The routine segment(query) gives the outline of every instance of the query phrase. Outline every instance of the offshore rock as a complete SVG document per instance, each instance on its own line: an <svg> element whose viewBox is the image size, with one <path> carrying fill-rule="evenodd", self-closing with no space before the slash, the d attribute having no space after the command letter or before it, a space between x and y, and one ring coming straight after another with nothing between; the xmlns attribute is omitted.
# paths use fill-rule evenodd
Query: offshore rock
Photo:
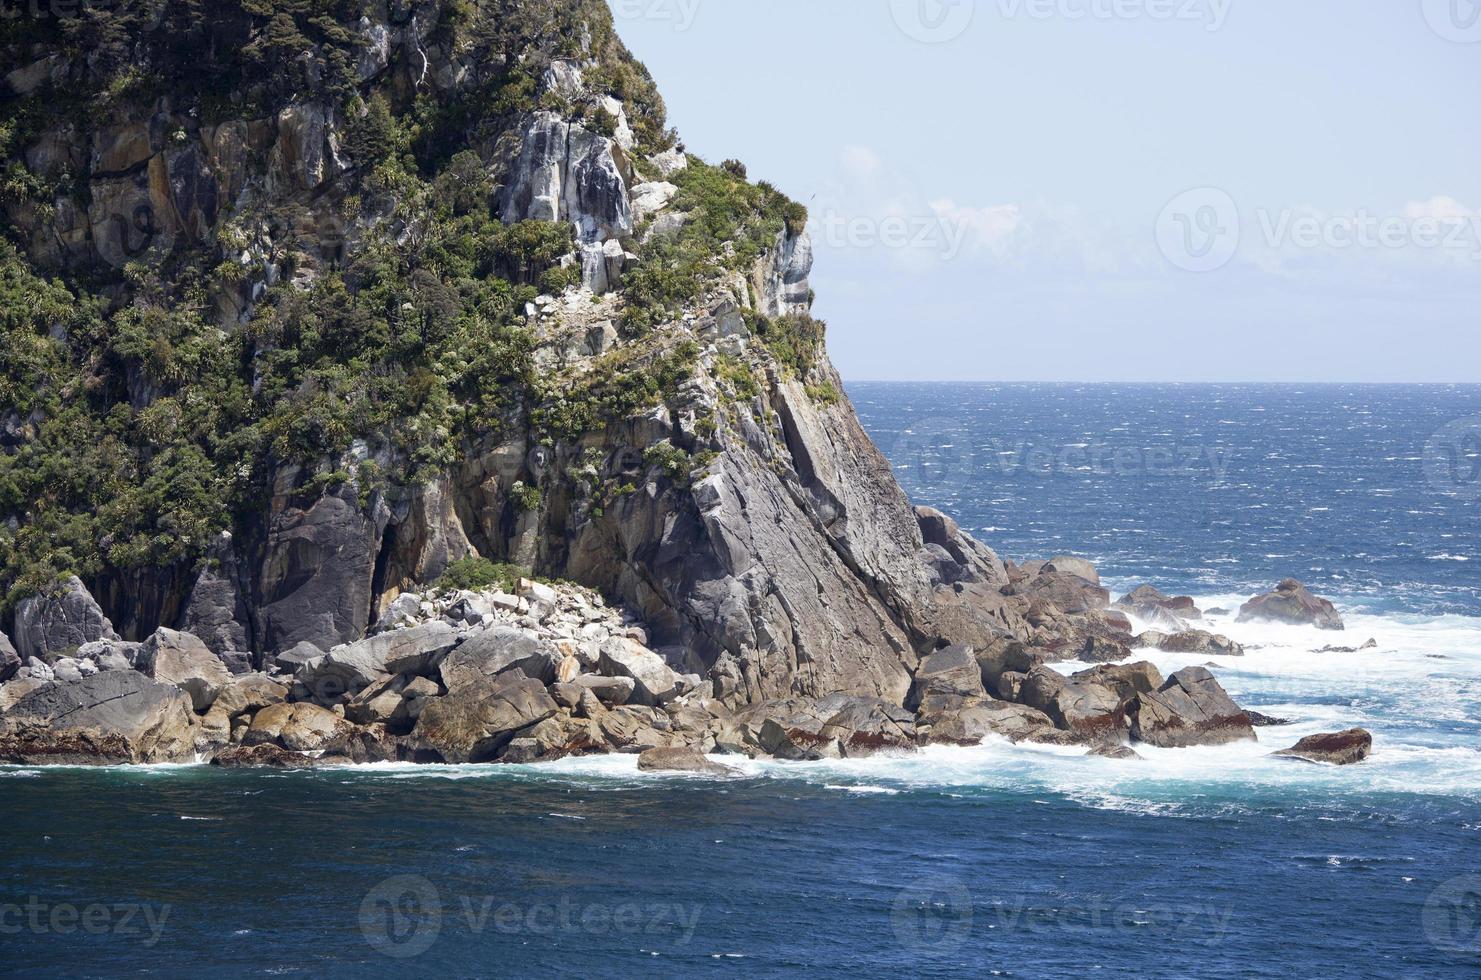
<svg viewBox="0 0 1481 980"><path fill-rule="evenodd" d="M1330 764L1340 766L1355 764L1368 758L1372 751L1373 737L1370 732L1358 727L1343 732L1318 734L1301 739L1295 746L1273 753L1277 756L1294 758L1309 762Z"/></svg>
<svg viewBox="0 0 1481 980"><path fill-rule="evenodd" d="M1265 620L1296 625L1312 625L1325 630L1342 630L1346 627L1331 601L1315 596L1297 580L1288 578L1279 583L1274 591L1252 598L1240 608L1238 622Z"/></svg>
<svg viewBox="0 0 1481 980"><path fill-rule="evenodd" d="M1141 694L1131 711L1132 734L1137 740L1161 747L1184 747L1196 745L1217 745L1240 740L1254 740L1256 736L1248 715L1228 695L1209 671L1201 667L1191 667L1174 673L1156 692Z"/></svg>

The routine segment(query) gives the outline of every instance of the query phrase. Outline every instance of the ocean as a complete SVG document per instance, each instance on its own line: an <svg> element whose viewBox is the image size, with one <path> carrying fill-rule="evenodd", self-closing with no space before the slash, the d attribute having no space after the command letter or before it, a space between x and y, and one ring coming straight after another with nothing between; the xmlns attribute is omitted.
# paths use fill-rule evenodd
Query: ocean
<svg viewBox="0 0 1481 980"><path fill-rule="evenodd" d="M1481 968L1481 387L978 385L851 384L854 404L914 500L942 508L1007 558L1087 556L1117 593L1148 581L1169 594L1191 594L1249 654L1211 668L1237 701L1294 724L1260 730L1261 742L1183 750L1140 749L1143 762L1086 758L1080 750L1002 744L926 750L916 757L801 764L742 762L743 779L638 773L631 756L572 760L545 767L361 767L288 774L158 766L132 770L0 768L0 975L55 976L838 976L1477 978ZM1349 626L1343 634L1233 622L1240 602L1289 575L1337 602ZM1269 757L1304 735L1359 725L1375 733L1374 756L1341 770ZM1209 658L1153 653L1164 673ZM1317 652L1373 638L1372 650Z"/></svg>

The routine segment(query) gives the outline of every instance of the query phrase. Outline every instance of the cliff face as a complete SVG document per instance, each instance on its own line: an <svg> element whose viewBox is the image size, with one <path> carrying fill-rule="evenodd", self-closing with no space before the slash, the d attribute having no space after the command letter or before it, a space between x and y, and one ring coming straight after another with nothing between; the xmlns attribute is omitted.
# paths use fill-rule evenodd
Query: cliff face
<svg viewBox="0 0 1481 980"><path fill-rule="evenodd" d="M122 636L141 640L162 625L198 634L217 654L248 652L259 665L305 641L323 650L364 636L396 598L476 556L583 583L639 611L669 664L706 677L729 705L848 691L904 703L921 656L950 643L990 652L1045 641L1002 561L938 514L913 510L854 415L812 316L805 211L731 162L717 168L685 155L664 127L662 103L645 71L628 56L599 0L295 4L232 0L86 12L75 19L9 22L3 39L5 186L3 402L0 406L0 546L8 607L78 573Z"/></svg>

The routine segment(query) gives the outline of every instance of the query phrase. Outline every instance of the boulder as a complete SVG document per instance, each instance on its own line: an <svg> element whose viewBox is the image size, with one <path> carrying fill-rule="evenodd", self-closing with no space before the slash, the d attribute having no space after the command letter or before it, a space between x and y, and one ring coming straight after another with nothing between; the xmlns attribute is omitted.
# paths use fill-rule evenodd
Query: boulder
<svg viewBox="0 0 1481 980"><path fill-rule="evenodd" d="M149 637L140 649L137 668L151 678L177 686L188 694L197 713L204 713L212 706L222 688L229 684L232 675L220 658L195 636L162 627Z"/></svg>
<svg viewBox="0 0 1481 980"><path fill-rule="evenodd" d="M955 694L964 697L985 697L986 693L982 679L982 670L971 648L960 646L950 646L931 654L922 660L915 673L913 686L907 701L908 706L917 707L930 694Z"/></svg>
<svg viewBox="0 0 1481 980"><path fill-rule="evenodd" d="M557 669L563 658L553 646L523 630L496 625L479 632L452 652L441 664L440 675L447 690L452 692L470 684L483 682L507 671L518 669L526 676L548 684L555 680Z"/></svg>
<svg viewBox="0 0 1481 980"><path fill-rule="evenodd" d="M559 708L540 681L528 678L516 669L494 677L477 680L426 704L408 740L412 749L450 764L491 762L519 731L556 714Z"/></svg>
<svg viewBox="0 0 1481 980"><path fill-rule="evenodd" d="M58 592L25 598L17 606L15 612L14 642L20 656L44 658L52 654L74 650L92 641L118 638L111 623L81 581L75 575L63 582Z"/></svg>
<svg viewBox="0 0 1481 980"><path fill-rule="evenodd" d="M600 670L605 676L629 678L634 682L634 689L629 699L632 704L651 706L663 704L677 694L678 676L659 655L626 637L613 637L600 647Z"/></svg>
<svg viewBox="0 0 1481 980"><path fill-rule="evenodd" d="M1047 563L1040 567L1036 574L1003 587L1003 594L1038 599L1064 613L1077 615L1107 608L1110 600L1110 593L1098 584L1098 579L1088 579L1067 570L1063 564ZM1070 568L1080 568L1083 563L1077 562L1068 563Z"/></svg>
<svg viewBox="0 0 1481 980"><path fill-rule="evenodd" d="M393 675L426 673L434 670L458 641L460 635L447 623L435 621L417 627L380 634L357 642L336 647L323 656L308 661L298 670L297 679L315 701L323 705L338 704Z"/></svg>
<svg viewBox="0 0 1481 980"><path fill-rule="evenodd" d="M1133 664L1101 665L1072 675L1072 679L1093 682L1110 688L1124 704L1143 694L1147 694L1159 690L1165 681L1159 670L1149 662L1142 661Z"/></svg>
<svg viewBox="0 0 1481 980"><path fill-rule="evenodd" d="M1137 648L1153 648L1168 652L1230 657L1242 657L1245 653L1243 646L1222 635L1200 630L1185 630L1170 634L1155 630L1149 630L1135 637L1134 644Z"/></svg>
<svg viewBox="0 0 1481 980"><path fill-rule="evenodd" d="M216 753L211 760L211 765L229 768L261 768L294 769L311 768L323 764L316 757L289 750L275 744L249 745L232 745Z"/></svg>
<svg viewBox="0 0 1481 980"><path fill-rule="evenodd" d="M1127 611L1139 617L1154 628L1167 628L1176 633L1184 628L1184 621L1202 619L1203 614L1197 607L1194 599L1188 596L1168 597L1150 585L1142 585L1117 600L1115 608Z"/></svg>
<svg viewBox="0 0 1481 980"><path fill-rule="evenodd" d="M1185 747L1197 745L1215 745L1256 738L1249 715L1232 700L1209 671L1201 667L1189 667L1175 673L1155 692L1141 694L1132 705L1130 715L1133 736L1136 740L1161 747Z"/></svg>
<svg viewBox="0 0 1481 980"><path fill-rule="evenodd" d="M616 706L626 705L636 689L636 683L631 677L606 677L598 675L585 674L579 676L572 682L574 686L592 693L603 705Z"/></svg>
<svg viewBox="0 0 1481 980"><path fill-rule="evenodd" d="M1116 692L1104 684L1089 678L1069 679L1047 667L1039 667L1030 673L1024 683L1021 692L1023 703L1040 710L1051 718L1059 728L1087 739L1119 738L1126 729L1125 706Z"/></svg>
<svg viewBox="0 0 1481 980"><path fill-rule="evenodd" d="M643 771L670 772L685 772L716 776L735 776L742 775L739 770L711 761L697 749L686 747L655 747L640 753L638 757L638 768Z"/></svg>
<svg viewBox="0 0 1481 980"><path fill-rule="evenodd" d="M20 764L68 764L72 765L178 763L195 761L194 718L189 697L176 686L155 681L138 672L101 672L72 683L50 683L26 693L0 719L0 760Z"/></svg>
<svg viewBox="0 0 1481 980"><path fill-rule="evenodd" d="M288 694L287 686L261 673L234 676L220 690L206 717L217 727L225 727L229 733L232 721L266 707L284 702Z"/></svg>
<svg viewBox="0 0 1481 980"><path fill-rule="evenodd" d="M1248 716L1250 717L1252 726L1257 728L1262 727L1281 727L1289 725L1293 723L1287 719L1266 715L1256 711L1247 711Z"/></svg>
<svg viewBox="0 0 1481 980"><path fill-rule="evenodd" d="M1144 758L1128 745L1102 745L1093 748L1086 752L1088 756L1098 757L1116 760L1139 760Z"/></svg>
<svg viewBox="0 0 1481 980"><path fill-rule="evenodd" d="M1286 579L1279 583L1274 591L1254 597L1242 606L1237 617L1237 622L1270 621L1295 625L1311 625L1323 630L1344 630L1345 626L1335 607L1330 601L1317 597L1295 579Z"/></svg>
<svg viewBox="0 0 1481 980"><path fill-rule="evenodd" d="M591 719L578 719L568 714L560 713L519 731L497 758L498 762L508 764L522 764L553 761L563 758L608 751L599 725Z"/></svg>
<svg viewBox="0 0 1481 980"><path fill-rule="evenodd" d="M796 761L848 757L865 757L882 751L911 752L917 747L914 715L899 706L877 698L836 693L817 701L795 698L763 703L737 715L728 723L745 747L777 758Z"/></svg>
<svg viewBox="0 0 1481 980"><path fill-rule="evenodd" d="M257 712L243 739L243 746L276 745L293 752L311 752L322 751L332 743L347 736L353 727L347 720L332 712L311 702L271 704Z"/></svg>
<svg viewBox="0 0 1481 980"><path fill-rule="evenodd" d="M23 698L32 692L53 682L51 678L33 676L27 668L22 667L12 679L0 686L0 715L4 714Z"/></svg>
<svg viewBox="0 0 1481 980"><path fill-rule="evenodd" d="M0 683L4 683L14 677L23 663L22 659L8 637L0 631Z"/></svg>
<svg viewBox="0 0 1481 980"><path fill-rule="evenodd" d="M1370 732L1360 728L1355 728L1343 732L1318 734L1301 739L1295 746L1274 753L1275 756L1295 758L1303 761L1343 766L1358 763L1368 758L1372 751L1373 737Z"/></svg>
<svg viewBox="0 0 1481 980"><path fill-rule="evenodd" d="M1097 635L1091 635L1086 638L1077 658L1086 663L1116 663L1131 657L1131 650L1125 643L1111 638Z"/></svg>
<svg viewBox="0 0 1481 980"><path fill-rule="evenodd" d="M384 681L366 688L345 704L345 717L354 723L363 725L380 724L399 727L405 726L411 721L407 699L403 695L409 679L404 675L392 675Z"/></svg>
<svg viewBox="0 0 1481 980"><path fill-rule="evenodd" d="M290 648L277 654L272 660L274 666L284 673L295 674L308 662L325 655L325 651L310 642L304 641L296 644Z"/></svg>
<svg viewBox="0 0 1481 980"><path fill-rule="evenodd" d="M1098 586L1101 584L1100 576L1093 564L1086 560L1069 556L1059 556L1048 560L1041 572L1060 572L1072 575Z"/></svg>
<svg viewBox="0 0 1481 980"><path fill-rule="evenodd" d="M973 700L969 699L947 710L937 710L932 719L927 740L935 744L976 745L991 736L999 736L1011 742L1064 742L1067 734L1057 729L1052 719L1037 709L1024 705L989 699ZM926 716L922 715L920 722L924 725Z"/></svg>

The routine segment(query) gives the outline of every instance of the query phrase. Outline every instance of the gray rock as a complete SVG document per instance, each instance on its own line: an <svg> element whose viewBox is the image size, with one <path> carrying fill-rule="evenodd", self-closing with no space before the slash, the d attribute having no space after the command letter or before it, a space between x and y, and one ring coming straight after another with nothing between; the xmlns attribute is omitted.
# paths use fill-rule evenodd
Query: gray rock
<svg viewBox="0 0 1481 980"><path fill-rule="evenodd" d="M1168 652L1186 653L1230 657L1243 657L1245 652L1243 647L1226 636L1199 630L1184 630L1177 633L1169 634L1154 630L1149 630L1135 637L1134 645L1140 648L1154 648Z"/></svg>
<svg viewBox="0 0 1481 980"><path fill-rule="evenodd" d="M297 506L286 487L273 499L264 561L259 576L261 644L266 650L286 650L306 641L326 651L364 635L368 623L377 540L376 527L361 511L353 488L347 486L315 500L306 511Z"/></svg>
<svg viewBox="0 0 1481 980"><path fill-rule="evenodd" d="M1314 595L1295 579L1286 579L1279 583L1274 591L1252 598L1241 607L1237 621L1242 622L1263 620L1298 625L1312 625L1325 630L1342 630L1346 627L1332 602Z"/></svg>
<svg viewBox="0 0 1481 980"><path fill-rule="evenodd" d="M938 744L975 745L992 736L1002 737L1012 742L1064 742L1066 733L1059 731L1051 718L1037 709L1024 705L989 699L968 699L954 705L936 707L930 716L929 742ZM923 713L919 721L924 724L928 717Z"/></svg>
<svg viewBox="0 0 1481 980"><path fill-rule="evenodd" d="M933 694L952 694L964 697L985 697L986 693L982 680L982 671L970 647L952 646L936 652L923 659L915 674L911 693L906 705L918 707L925 698Z"/></svg>
<svg viewBox="0 0 1481 980"><path fill-rule="evenodd" d="M507 671L518 669L526 676L548 684L555 679L557 667L563 658L553 646L521 630L496 625L477 633L452 652L441 664L440 673L444 686L451 692L472 683L485 681Z"/></svg>
<svg viewBox="0 0 1481 980"><path fill-rule="evenodd" d="M521 729L530 727L556 714L559 708L546 692L544 685L515 671L468 685L428 703L422 711L408 741L414 751L450 764L492 762Z"/></svg>
<svg viewBox="0 0 1481 980"><path fill-rule="evenodd" d="M202 713L208 710L220 692L230 681L231 675L224 663L198 637L161 627L141 647L137 667L147 676L178 687L190 696L195 712Z"/></svg>
<svg viewBox="0 0 1481 980"><path fill-rule="evenodd" d="M1295 758L1303 761L1344 766L1362 762L1370 756L1373 745L1373 735L1360 727L1342 732L1318 734L1301 739L1296 745L1273 754L1277 756Z"/></svg>
<svg viewBox="0 0 1481 980"><path fill-rule="evenodd" d="M656 747L644 751L638 755L638 768L643 771L684 772L715 776L742 776L739 770L711 761L697 749L684 747Z"/></svg>
<svg viewBox="0 0 1481 980"><path fill-rule="evenodd" d="M4 633L0 631L0 683L10 680L18 671L22 665L23 661L9 639Z"/></svg>
<svg viewBox="0 0 1481 980"><path fill-rule="evenodd" d="M1068 679L1047 667L1039 667L1029 674L1023 685L1022 694L1023 703L1042 711L1052 719L1058 727L1090 740L1120 739L1126 728L1125 704L1112 688L1090 677Z"/></svg>
<svg viewBox="0 0 1481 980"><path fill-rule="evenodd" d="M293 752L311 752L322 751L351 733L353 726L343 718L320 706L306 702L273 704L258 711L243 739L243 746L276 745Z"/></svg>
<svg viewBox="0 0 1481 980"><path fill-rule="evenodd" d="M1161 747L1184 747L1196 745L1215 745L1256 738L1249 716L1228 695L1209 671L1201 667L1189 667L1175 673L1155 692L1140 695L1131 708L1132 735L1137 740Z"/></svg>
<svg viewBox="0 0 1481 980"><path fill-rule="evenodd" d="M195 760L193 718L188 697L175 686L154 681L138 673L109 671L87 677L73 683L51 683L27 693L0 718L0 760L20 764L58 764L81 765L129 763L175 763Z"/></svg>
<svg viewBox="0 0 1481 980"><path fill-rule="evenodd" d="M75 650L87 643L102 639L118 639L112 625L81 581L74 575L61 584L59 593L28 597L16 606L14 640L19 656L43 658L51 654Z"/></svg>
<svg viewBox="0 0 1481 980"><path fill-rule="evenodd" d="M603 704L613 706L625 705L631 698L636 688L636 681L629 677L609 677L587 674L578 676L572 683L577 687L590 692Z"/></svg>
<svg viewBox="0 0 1481 980"><path fill-rule="evenodd" d="M180 616L178 627L181 631L198 637L211 650L220 656L233 651L247 651L252 648L245 624L250 622L250 614L241 585L242 573L230 533L223 533L211 547L207 561L198 573Z"/></svg>
<svg viewBox="0 0 1481 980"><path fill-rule="evenodd" d="M279 653L273 658L274 666L286 673L295 674L308 662L323 656L325 651L311 643L305 641L296 644L289 649Z"/></svg>
<svg viewBox="0 0 1481 980"><path fill-rule="evenodd" d="M602 645L600 665L603 675L630 678L634 683L634 690L629 703L651 706L659 705L677 695L678 677L660 656L637 643L624 637L615 637Z"/></svg>
<svg viewBox="0 0 1481 980"><path fill-rule="evenodd" d="M1089 756L1105 758L1115 760L1142 760L1142 756L1129 746L1125 745L1100 745L1091 749L1087 754Z"/></svg>
<svg viewBox="0 0 1481 980"><path fill-rule="evenodd" d="M435 671L460 638L457 632L445 622L436 621L404 630L396 630L337 647L324 656L309 661L300 668L296 679L308 690L315 701L323 705L337 704L384 680L388 675L429 673Z"/></svg>

